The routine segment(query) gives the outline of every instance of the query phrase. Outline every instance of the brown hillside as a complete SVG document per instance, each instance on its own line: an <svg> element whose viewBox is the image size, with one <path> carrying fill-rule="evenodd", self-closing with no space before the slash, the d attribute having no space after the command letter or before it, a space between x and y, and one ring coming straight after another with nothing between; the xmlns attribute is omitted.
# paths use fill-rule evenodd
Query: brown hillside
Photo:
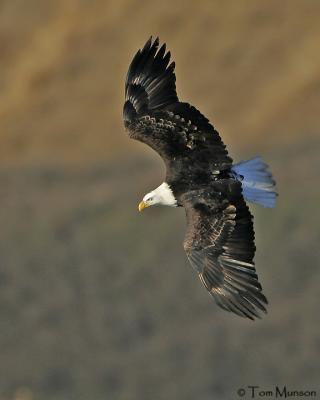
<svg viewBox="0 0 320 400"><path fill-rule="evenodd" d="M320 27L320 3L314 0L268 1L177 1L143 2L135 0L84 1L30 0L3 0L0 4L0 154L1 164L28 164L83 161L94 162L125 155L127 151L136 152L144 148L128 141L122 128L123 83L129 61L137 49L152 33L167 42L177 63L178 91L180 97L195 104L217 125L226 142L245 147L255 142L265 146L271 141L276 143L310 135L319 135L320 121L317 111L320 101L320 57L319 49Z"/></svg>
<svg viewBox="0 0 320 400"><path fill-rule="evenodd" d="M0 350L0 400L237 400L239 389L248 390L248 385L258 385L262 391L274 391L276 386L301 391L316 390L319 398L319 359L320 215L319 211L320 129L319 105L320 101L320 0L139 1L135 0L0 0ZM254 218L257 273L269 302L267 316L253 323L218 309L187 261L182 245L185 228L185 210L153 207L140 214L136 208L143 195L161 183L164 166L155 153L143 145L128 139L122 125L122 111L124 78L132 56L151 34L167 42L177 64L177 88L181 98L194 104L214 122L235 160L259 154L270 164L279 194L276 208L272 210L250 205Z"/></svg>

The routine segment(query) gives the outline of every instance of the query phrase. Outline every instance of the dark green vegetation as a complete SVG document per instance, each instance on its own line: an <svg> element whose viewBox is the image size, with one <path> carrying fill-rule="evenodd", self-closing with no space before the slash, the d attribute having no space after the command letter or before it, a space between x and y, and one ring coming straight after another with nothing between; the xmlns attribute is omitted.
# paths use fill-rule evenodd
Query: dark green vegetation
<svg viewBox="0 0 320 400"><path fill-rule="evenodd" d="M257 269L270 303L268 315L262 321L250 322L219 310L203 288L187 262L181 245L185 226L183 209L153 208L139 215L136 206L141 195L160 180L159 162L145 161L138 165L131 161L88 169L67 170L50 168L3 170L0 176L1 196L1 240L0 341L1 355L0 370L2 399L11 399L18 388L28 388L36 399L193 399L234 398L237 387L254 384L269 387L277 383L296 388L318 389L319 353L320 348L318 314L320 216L317 207L320 201L320 195L317 185L320 143L315 141L307 145L278 149L266 155L266 160L272 164L281 196L276 210L253 209L257 234Z"/></svg>

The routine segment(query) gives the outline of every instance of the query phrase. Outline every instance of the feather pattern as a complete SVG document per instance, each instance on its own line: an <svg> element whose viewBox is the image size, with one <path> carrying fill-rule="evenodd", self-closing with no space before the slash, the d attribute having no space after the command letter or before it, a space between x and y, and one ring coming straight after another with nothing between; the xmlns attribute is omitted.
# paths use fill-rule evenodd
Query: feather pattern
<svg viewBox="0 0 320 400"><path fill-rule="evenodd" d="M187 229L184 243L184 247L191 265L197 272L201 281L219 306L240 316L252 319L260 316L261 311L266 312L265 306L267 302L257 276L253 260L255 252L253 223L252 217L243 197L266 206L274 205L273 183L265 165L258 159L232 166L232 161L218 133L209 120L190 104L179 101L176 91L175 63L170 61L170 52L166 52L165 44L159 48L159 40L150 38L142 49L138 51L132 61L127 74L125 86L124 123L130 137L146 144L155 150L164 160L166 167L166 184L172 191L177 205L185 207L187 220ZM254 184L258 179L259 185Z"/></svg>
<svg viewBox="0 0 320 400"><path fill-rule="evenodd" d="M210 183L215 176L230 170L232 162L218 133L206 118L194 107L187 103L179 102L176 92L174 68L174 63L169 64L171 54L165 52L165 44L158 50L159 42L158 37L155 41L149 40L142 49L137 52L129 68L126 80L125 90L124 121L130 137L148 145L156 151L163 159L167 167L166 181L173 186L176 192L182 193L201 184Z"/></svg>
<svg viewBox="0 0 320 400"><path fill-rule="evenodd" d="M186 210L187 220L187 230L184 245L185 250L191 264L198 273L201 281L219 306L240 316L252 319L260 316L260 311L266 312L267 301L264 295L255 270L253 259L255 251L252 217L243 199L241 189L241 182L231 181L226 182L222 180L215 183L209 195L205 189L189 193L183 196L183 204Z"/></svg>

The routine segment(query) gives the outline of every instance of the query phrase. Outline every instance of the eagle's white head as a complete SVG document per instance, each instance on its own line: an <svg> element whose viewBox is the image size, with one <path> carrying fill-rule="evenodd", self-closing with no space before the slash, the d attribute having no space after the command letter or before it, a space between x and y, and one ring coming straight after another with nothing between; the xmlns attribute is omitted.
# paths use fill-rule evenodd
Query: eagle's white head
<svg viewBox="0 0 320 400"><path fill-rule="evenodd" d="M176 200L170 187L166 182L164 182L157 188L150 192L146 194L141 202L140 202L138 207L140 212L141 211L149 206L158 205L165 205L174 207L177 206L177 200Z"/></svg>

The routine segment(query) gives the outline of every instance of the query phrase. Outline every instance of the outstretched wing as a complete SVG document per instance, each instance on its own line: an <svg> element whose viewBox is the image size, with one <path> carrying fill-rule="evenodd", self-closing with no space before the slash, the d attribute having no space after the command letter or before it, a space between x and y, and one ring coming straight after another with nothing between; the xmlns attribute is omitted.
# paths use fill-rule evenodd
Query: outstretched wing
<svg viewBox="0 0 320 400"><path fill-rule="evenodd" d="M172 161L178 158L180 165L185 159L190 166L193 160L198 162L198 167L204 170L209 168L213 171L219 171L229 168L232 162L218 133L204 116L192 106L186 103L179 102L176 92L174 68L174 62L170 63L170 52L166 52L166 44L163 44L158 51L159 42L158 37L153 43L151 38L141 50L137 52L129 68L125 86L124 123L131 137L147 144L160 154L167 166L172 166Z"/></svg>
<svg viewBox="0 0 320 400"><path fill-rule="evenodd" d="M252 217L241 193L241 184L233 179L216 181L208 194L204 189L187 193L183 198L183 204L186 210L187 220L187 230L184 245L190 263L198 273L201 281L219 306L240 316L252 319L259 316L259 311L266 312L265 304L267 303L257 276L253 261L255 250Z"/></svg>

